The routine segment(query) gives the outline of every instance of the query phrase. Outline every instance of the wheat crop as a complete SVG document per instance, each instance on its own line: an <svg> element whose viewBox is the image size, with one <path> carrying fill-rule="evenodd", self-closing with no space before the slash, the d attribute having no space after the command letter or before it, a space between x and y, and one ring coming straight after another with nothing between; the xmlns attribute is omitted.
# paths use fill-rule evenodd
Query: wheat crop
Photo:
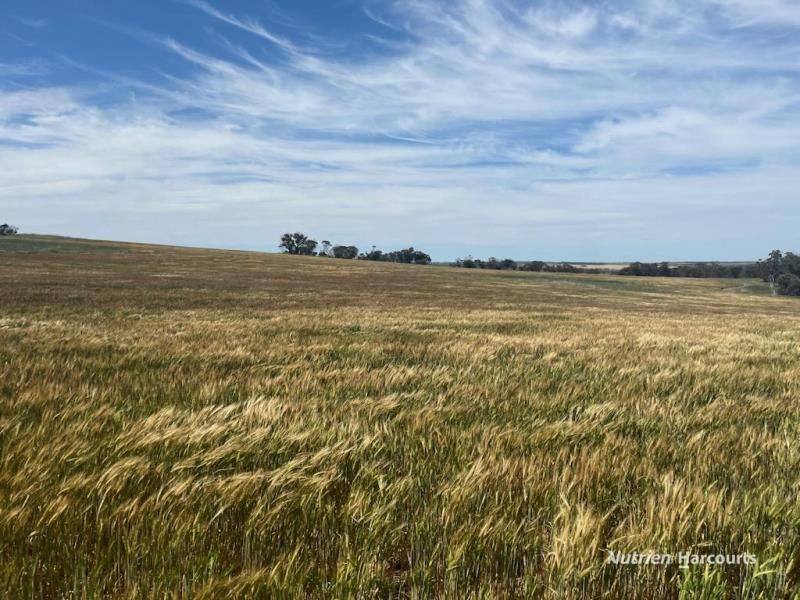
<svg viewBox="0 0 800 600"><path fill-rule="evenodd" d="M798 598L800 576L800 303L732 290L718 280L633 280L604 276L497 273L239 253L106 244L101 252L7 252L0 255L0 585L7 598ZM606 564L608 551L633 552L755 554L758 564L687 568Z"/></svg>

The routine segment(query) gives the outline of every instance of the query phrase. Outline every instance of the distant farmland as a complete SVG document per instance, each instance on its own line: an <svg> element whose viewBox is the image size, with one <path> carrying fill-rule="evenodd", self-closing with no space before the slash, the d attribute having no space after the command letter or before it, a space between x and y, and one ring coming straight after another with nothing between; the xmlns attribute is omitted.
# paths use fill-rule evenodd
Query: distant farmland
<svg viewBox="0 0 800 600"><path fill-rule="evenodd" d="M481 271L18 236L0 242L0 586L8 598L226 598L490 598L796 598L800 581L800 302L732 289L730 280L697 280ZM605 564L609 551L757 555L758 565L663 567ZM763 283L745 281L742 287L763 292Z"/></svg>

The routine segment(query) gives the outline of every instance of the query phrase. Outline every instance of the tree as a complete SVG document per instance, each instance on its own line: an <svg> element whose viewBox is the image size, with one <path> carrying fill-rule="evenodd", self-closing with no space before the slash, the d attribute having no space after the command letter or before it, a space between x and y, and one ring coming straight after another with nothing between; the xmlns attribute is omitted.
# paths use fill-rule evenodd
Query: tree
<svg viewBox="0 0 800 600"><path fill-rule="evenodd" d="M748 276L755 276L753 272L765 273L764 261L760 261L758 266L752 265L745 266L741 265L724 265L717 263L710 263L700 262L692 264L680 264L672 268L667 262L655 263L632 263L618 271L620 275L654 277L652 276L667 277L719 278L736 278Z"/></svg>
<svg viewBox="0 0 800 600"><path fill-rule="evenodd" d="M331 242L327 240L323 240L321 243L321 248L318 254L320 256L331 256L331 250L332 246Z"/></svg>
<svg viewBox="0 0 800 600"><path fill-rule="evenodd" d="M347 246L337 245L332 248L332 253L335 258L346 259L355 259L358 255L358 248L354 246Z"/></svg>
<svg viewBox="0 0 800 600"><path fill-rule="evenodd" d="M2 224L0 227L0 235L7 236L14 235L18 233L18 228L15 226L7 224Z"/></svg>
<svg viewBox="0 0 800 600"><path fill-rule="evenodd" d="M640 262L636 262L629 264L629 266L624 268L620 270L620 275L643 276L643 264Z"/></svg>
<svg viewBox="0 0 800 600"><path fill-rule="evenodd" d="M517 268L517 264L514 260L509 258L506 258L501 261L501 268L504 270L514 270Z"/></svg>
<svg viewBox="0 0 800 600"><path fill-rule="evenodd" d="M475 260L470 255L465 258L460 258L456 260L456 267L469 268L473 269L476 268Z"/></svg>
<svg viewBox="0 0 800 600"><path fill-rule="evenodd" d="M383 260L390 262L395 262L409 264L430 264L431 260L430 256L422 251L416 250L412 247L389 252L383 255Z"/></svg>
<svg viewBox="0 0 800 600"><path fill-rule="evenodd" d="M386 260L390 262L407 263L411 264L411 254L413 250L404 249L402 250L391 251L386 254Z"/></svg>
<svg viewBox="0 0 800 600"><path fill-rule="evenodd" d="M282 234L280 247L284 249L285 253L296 255L313 255L317 244L315 240L310 239L303 233L298 232Z"/></svg>
<svg viewBox="0 0 800 600"><path fill-rule="evenodd" d="M800 296L800 256L791 252L784 253L779 250L773 250L767 259L758 261L755 270L756 274L773 286L773 292L781 295Z"/></svg>
<svg viewBox="0 0 800 600"><path fill-rule="evenodd" d="M412 254L412 264L418 264L427 265L431 263L431 258L428 254L418 250L414 250Z"/></svg>
<svg viewBox="0 0 800 600"><path fill-rule="evenodd" d="M783 257L782 270L790 274L800 277L800 255L795 254L791 252L786 252Z"/></svg>
<svg viewBox="0 0 800 600"><path fill-rule="evenodd" d="M373 245L370 252L360 255L359 259L365 260L376 261L381 261L385 260L384 253Z"/></svg>
<svg viewBox="0 0 800 600"><path fill-rule="evenodd" d="M796 296L800 296L800 277L790 273L785 273L778 276L776 280L777 287L779 295Z"/></svg>
<svg viewBox="0 0 800 600"><path fill-rule="evenodd" d="M559 263L552 265L546 265L544 269L545 272L566 273L577 273L581 271L578 268L568 263Z"/></svg>
<svg viewBox="0 0 800 600"><path fill-rule="evenodd" d="M766 282L774 283L776 278L781 274L781 272L783 261L783 253L779 250L773 250L765 261L759 260L757 264L757 271L762 280Z"/></svg>
<svg viewBox="0 0 800 600"><path fill-rule="evenodd" d="M546 268L547 264L545 262L536 260L537 261L530 261L522 264L519 269L523 271L542 272Z"/></svg>

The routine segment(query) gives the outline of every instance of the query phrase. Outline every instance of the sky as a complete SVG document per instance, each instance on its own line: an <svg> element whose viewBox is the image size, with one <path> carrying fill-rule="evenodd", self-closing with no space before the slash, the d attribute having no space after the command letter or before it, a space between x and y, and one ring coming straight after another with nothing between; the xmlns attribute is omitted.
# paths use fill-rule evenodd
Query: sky
<svg viewBox="0 0 800 600"><path fill-rule="evenodd" d="M301 231L318 240L387 250L414 245L442 261L464 256L576 261L747 260L765 256L772 248L800 251L800 0L136 0L3 0L0 10L0 219L28 232L197 246L275 251L282 232Z"/></svg>

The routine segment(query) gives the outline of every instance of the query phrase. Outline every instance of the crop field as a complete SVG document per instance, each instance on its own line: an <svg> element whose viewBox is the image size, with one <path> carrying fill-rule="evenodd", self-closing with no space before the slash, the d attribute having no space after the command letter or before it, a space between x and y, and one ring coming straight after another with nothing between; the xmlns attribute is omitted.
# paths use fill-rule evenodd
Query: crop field
<svg viewBox="0 0 800 600"><path fill-rule="evenodd" d="M4 598L764 598L800 598L800 301L770 297L756 281L695 280L481 271L20 236L0 242L0 596ZM608 551L756 555L757 565L667 566L607 564Z"/></svg>

